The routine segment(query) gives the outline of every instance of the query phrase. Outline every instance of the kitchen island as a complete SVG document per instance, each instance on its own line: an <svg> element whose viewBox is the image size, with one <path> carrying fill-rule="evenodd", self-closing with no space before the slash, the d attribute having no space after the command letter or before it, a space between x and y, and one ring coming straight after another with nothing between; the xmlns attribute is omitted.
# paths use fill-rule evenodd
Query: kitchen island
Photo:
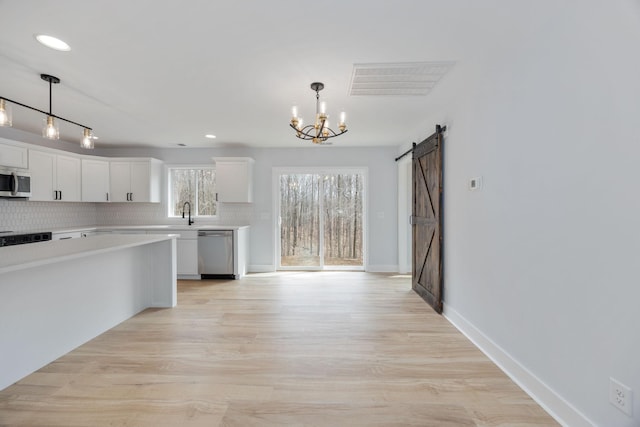
<svg viewBox="0 0 640 427"><path fill-rule="evenodd" d="M151 307L172 307L176 305L176 241L173 235L99 235L86 238L43 242L25 245L0 248L0 390L145 309Z"/></svg>
<svg viewBox="0 0 640 427"><path fill-rule="evenodd" d="M200 268L206 261L199 252L198 244L200 232L221 231L231 231L233 235L233 276L237 279L241 278L247 273L249 266L249 249L250 241L248 225L227 225L197 224L189 225L180 223L176 224L121 225L106 225L48 230L53 232L53 239L68 239L97 234L177 234L177 279L201 280Z"/></svg>

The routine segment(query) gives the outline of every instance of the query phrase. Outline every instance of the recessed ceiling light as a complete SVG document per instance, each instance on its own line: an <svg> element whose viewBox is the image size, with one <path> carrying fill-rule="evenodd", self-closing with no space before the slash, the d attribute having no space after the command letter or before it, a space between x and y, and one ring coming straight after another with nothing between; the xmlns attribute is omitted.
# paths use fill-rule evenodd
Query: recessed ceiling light
<svg viewBox="0 0 640 427"><path fill-rule="evenodd" d="M65 42L61 40L51 36L40 34L35 36L36 40L45 46L55 50L62 51L70 51L71 49L69 45Z"/></svg>
<svg viewBox="0 0 640 427"><path fill-rule="evenodd" d="M205 137L211 139L215 139L216 137L216 136L212 134L209 134L205 135Z"/></svg>

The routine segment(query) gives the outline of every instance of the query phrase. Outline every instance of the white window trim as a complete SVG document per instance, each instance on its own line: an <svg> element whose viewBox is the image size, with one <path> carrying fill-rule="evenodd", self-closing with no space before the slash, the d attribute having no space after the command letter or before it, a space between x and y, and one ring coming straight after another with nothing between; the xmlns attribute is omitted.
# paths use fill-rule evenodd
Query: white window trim
<svg viewBox="0 0 640 427"><path fill-rule="evenodd" d="M365 166L360 167L354 166L352 167L272 167L272 197L274 201L273 206L273 232L274 243L273 264L276 270L286 271L287 270L300 270L323 271L317 267L306 267L302 266L293 268L281 267L279 258L281 253L280 242L280 200L279 196L280 182L280 175L290 173L313 174L352 174L357 173L362 175L363 179L363 203L362 207L363 223L363 267L344 267L332 266L331 270L368 271L369 262L368 255L369 254L368 241L369 226L368 222L368 195L369 169Z"/></svg>

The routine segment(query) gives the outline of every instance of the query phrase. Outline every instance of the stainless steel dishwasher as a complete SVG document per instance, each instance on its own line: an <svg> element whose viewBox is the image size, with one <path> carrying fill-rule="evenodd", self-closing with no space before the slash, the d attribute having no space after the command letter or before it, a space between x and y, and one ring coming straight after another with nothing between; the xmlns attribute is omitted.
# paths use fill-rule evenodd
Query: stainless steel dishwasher
<svg viewBox="0 0 640 427"><path fill-rule="evenodd" d="M198 233L198 272L202 279L227 277L228 278L236 278L234 274L234 239L232 230L200 230Z"/></svg>

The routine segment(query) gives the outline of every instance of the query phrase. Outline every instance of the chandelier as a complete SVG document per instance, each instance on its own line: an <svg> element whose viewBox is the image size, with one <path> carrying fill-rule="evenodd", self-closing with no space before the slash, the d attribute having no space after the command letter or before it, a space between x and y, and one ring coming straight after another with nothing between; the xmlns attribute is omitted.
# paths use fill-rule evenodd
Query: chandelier
<svg viewBox="0 0 640 427"><path fill-rule="evenodd" d="M8 127L12 127L12 114L11 107L8 103L14 104L45 114L43 121L44 125L42 129L42 137L49 139L56 140L60 137L58 124L55 119L64 121L83 128L81 143L81 148L94 149L94 138L91 127L86 126L78 123L53 114L52 111L52 85L60 83L60 79L54 76L46 74L41 74L41 79L49 82L49 111L47 112L13 100L0 96L0 126Z"/></svg>
<svg viewBox="0 0 640 427"><path fill-rule="evenodd" d="M341 112L338 126L339 132L336 132L329 127L328 115L326 113L326 103L319 101L319 92L324 88L324 84L320 82L313 82L310 86L312 90L316 92L316 114L314 123L304 126L302 118L298 116L297 106L292 106L292 116L290 125L294 130L298 138L305 140L310 140L315 144L328 145L332 143L326 140L343 134L347 132L345 120L345 112Z"/></svg>

